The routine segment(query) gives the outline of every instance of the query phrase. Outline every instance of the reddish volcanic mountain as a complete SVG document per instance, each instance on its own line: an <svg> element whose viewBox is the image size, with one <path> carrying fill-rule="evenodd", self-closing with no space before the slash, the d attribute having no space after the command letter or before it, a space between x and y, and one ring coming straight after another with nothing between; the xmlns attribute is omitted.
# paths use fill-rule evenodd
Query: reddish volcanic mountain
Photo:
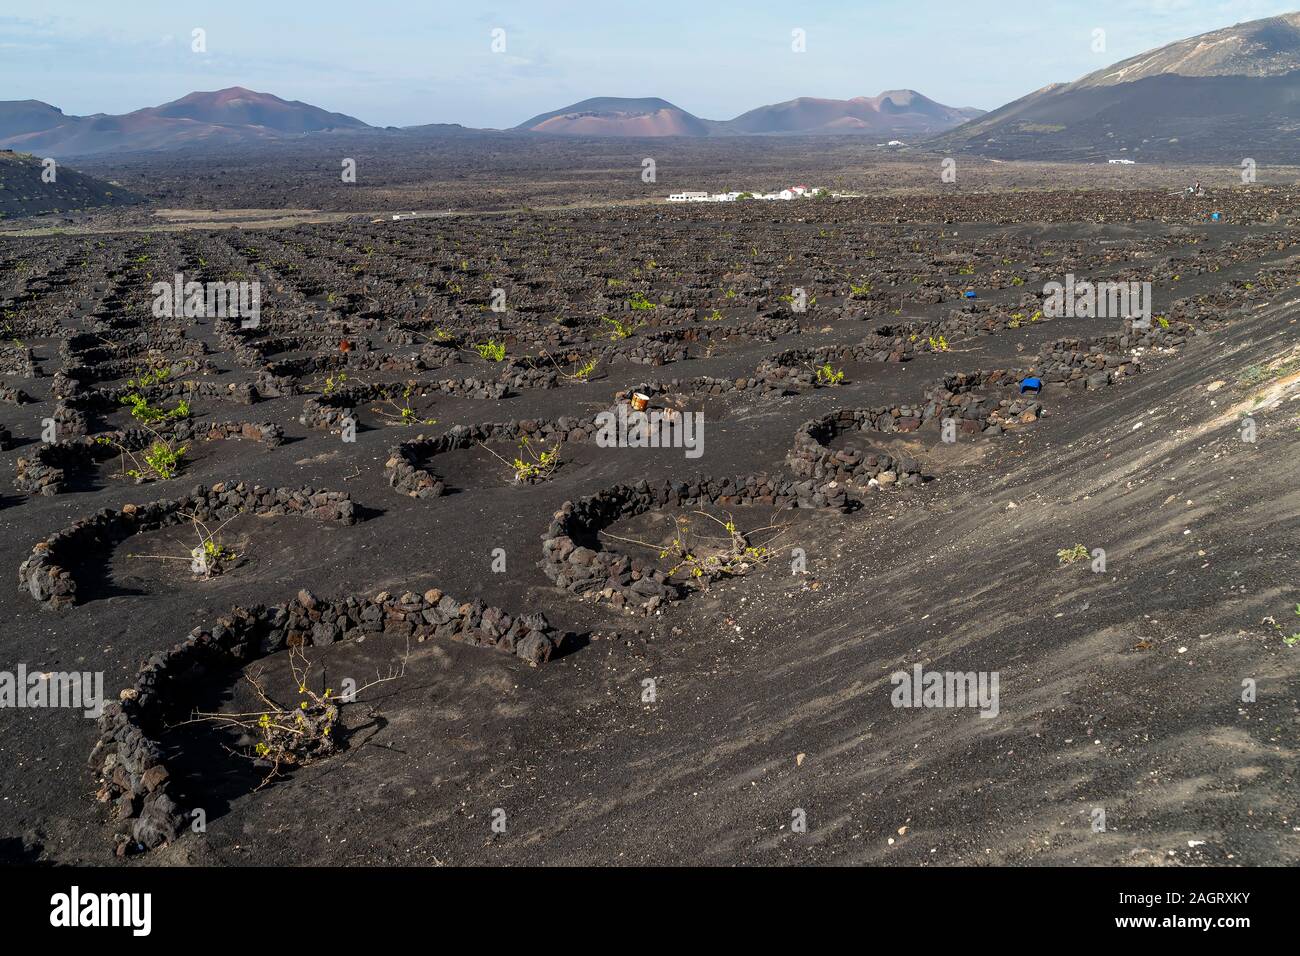
<svg viewBox="0 0 1300 956"><path fill-rule="evenodd" d="M190 147L226 147L327 133L379 131L354 117L239 87L210 92L194 92L172 102L119 115L72 116L36 100L0 102L0 146L44 156L87 156L111 151L162 150ZM698 137L767 134L859 134L885 138L923 136L946 131L980 114L979 110L950 108L907 89L845 100L801 98L752 110L728 122L702 119L661 98L596 97L531 118L514 130L576 137ZM463 131L461 127L434 126L382 131L384 135L429 132L448 134Z"/></svg>
<svg viewBox="0 0 1300 956"><path fill-rule="evenodd" d="M368 125L353 117L325 110L299 101L287 101L273 95L251 91L239 86L213 92L194 92L173 102L139 112L165 118L184 119L222 126L255 126L285 134L296 134L338 129L365 129Z"/></svg>
<svg viewBox="0 0 1300 956"><path fill-rule="evenodd" d="M66 116L56 108L36 101L0 102L0 146L46 155L85 155L114 150L158 149L201 144L234 144L337 130L365 130L371 127L356 118L295 101L287 101L272 95L236 87L214 92L196 92L172 102L119 115Z"/></svg>
<svg viewBox="0 0 1300 956"><path fill-rule="evenodd" d="M0 101L0 143L12 136L41 131L58 126L76 118L67 116L57 108L36 100Z"/></svg>
<svg viewBox="0 0 1300 956"><path fill-rule="evenodd" d="M939 133L955 127L984 113L979 109L947 107L911 90L885 91L876 97L857 97L845 100L803 97L754 109L726 123L727 131L739 133L799 133L854 132L883 136Z"/></svg>
<svg viewBox="0 0 1300 956"><path fill-rule="evenodd" d="M517 130L560 135L628 137L643 136L717 136L722 135L854 133L878 136L921 135L946 131L982 114L982 110L951 108L910 90L888 91L875 97L858 97L846 100L803 98L757 108L726 122L701 119L660 98L638 98L602 97L585 100L562 109L536 116L517 126Z"/></svg>
<svg viewBox="0 0 1300 956"><path fill-rule="evenodd" d="M662 99L652 97L645 98L598 97L585 100L563 109L538 115L519 125L516 129L549 134L580 136L647 137L680 136L705 136L710 134L710 124Z"/></svg>

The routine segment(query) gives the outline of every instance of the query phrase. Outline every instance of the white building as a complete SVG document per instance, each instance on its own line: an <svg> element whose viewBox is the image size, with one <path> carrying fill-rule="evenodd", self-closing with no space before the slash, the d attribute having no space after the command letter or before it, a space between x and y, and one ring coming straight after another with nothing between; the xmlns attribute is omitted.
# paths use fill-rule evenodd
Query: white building
<svg viewBox="0 0 1300 956"><path fill-rule="evenodd" d="M669 195L668 202L735 202L745 195L758 200L783 200L787 201L799 198L814 197L823 191L819 188L800 184L777 192L765 193L746 193L739 191L709 194L703 191L685 191Z"/></svg>

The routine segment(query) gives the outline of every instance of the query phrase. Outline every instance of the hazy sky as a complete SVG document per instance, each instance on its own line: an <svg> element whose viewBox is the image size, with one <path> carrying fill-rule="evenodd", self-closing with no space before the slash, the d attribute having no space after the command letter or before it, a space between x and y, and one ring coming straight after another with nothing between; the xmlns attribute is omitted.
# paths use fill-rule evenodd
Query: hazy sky
<svg viewBox="0 0 1300 956"><path fill-rule="evenodd" d="M910 87L948 105L991 109L1053 81L1066 81L1154 46L1238 22L1296 10L1300 0L890 0L772 2L719 0L493 0L480 4L434 0L232 0L201 4L178 0L56 0L52 3L12 4L0 18L0 99L41 99L74 114L118 113L166 102L192 91L239 85L351 114L377 126L452 122L501 128L590 96L660 96L701 117L724 120L757 106L803 95L842 98ZM206 30L206 54L191 50L193 29ZM806 53L792 52L794 29L806 31ZM1106 52L1093 52L1093 30L1105 29ZM504 30L505 52L492 52L492 30Z"/></svg>

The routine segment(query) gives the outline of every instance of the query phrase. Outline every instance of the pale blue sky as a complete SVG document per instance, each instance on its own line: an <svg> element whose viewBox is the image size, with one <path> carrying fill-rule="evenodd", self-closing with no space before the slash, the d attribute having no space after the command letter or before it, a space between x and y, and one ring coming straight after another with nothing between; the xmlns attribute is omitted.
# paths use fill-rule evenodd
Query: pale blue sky
<svg viewBox="0 0 1300 956"><path fill-rule="evenodd" d="M452 122L503 128L591 95L660 96L701 117L725 120L753 107L802 95L842 98L910 87L949 105L993 108L1053 81L1066 81L1154 46L1238 22L1296 10L1297 0L865 0L860 2L691 0L490 0L481 4L435 0L225 0L219 3L188 3L183 0L57 0L15 7L0 16L0 99L40 99L76 114L124 112L174 99L188 92L240 85L351 114L378 126ZM208 53L191 52L191 30L206 29ZM806 30L807 52L791 52L791 30ZM505 29L505 53L491 52L491 30ZM1106 52L1091 50L1094 28L1106 30Z"/></svg>

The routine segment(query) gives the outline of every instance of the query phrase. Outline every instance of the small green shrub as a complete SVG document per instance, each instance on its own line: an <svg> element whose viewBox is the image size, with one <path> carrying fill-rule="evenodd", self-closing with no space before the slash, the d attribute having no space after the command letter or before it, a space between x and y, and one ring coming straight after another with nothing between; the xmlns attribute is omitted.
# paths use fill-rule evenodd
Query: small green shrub
<svg viewBox="0 0 1300 956"><path fill-rule="evenodd" d="M638 323L634 321L623 321L618 319L614 319L603 315L600 320L611 327L609 335L611 340L616 341L626 339L635 333L642 323Z"/></svg>
<svg viewBox="0 0 1300 956"><path fill-rule="evenodd" d="M1088 559L1090 555L1088 548L1082 544L1077 544L1070 548L1058 550L1057 554L1058 560L1061 565L1067 565L1075 563L1078 561Z"/></svg>
<svg viewBox="0 0 1300 956"><path fill-rule="evenodd" d="M835 369L828 362L816 368L816 380L818 385L829 386L836 386L843 383L845 376L844 371Z"/></svg>

